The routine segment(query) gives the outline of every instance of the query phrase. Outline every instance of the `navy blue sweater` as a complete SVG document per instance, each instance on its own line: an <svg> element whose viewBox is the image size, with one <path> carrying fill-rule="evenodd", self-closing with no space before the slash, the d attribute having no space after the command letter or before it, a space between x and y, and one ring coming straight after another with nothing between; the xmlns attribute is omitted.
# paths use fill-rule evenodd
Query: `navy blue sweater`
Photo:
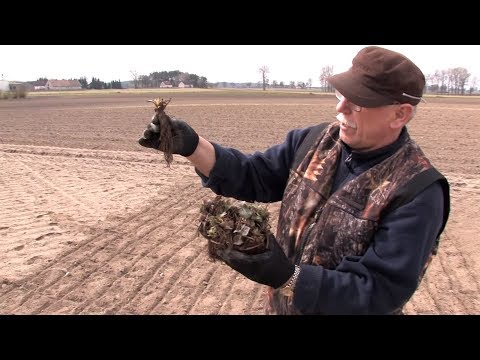
<svg viewBox="0 0 480 360"><path fill-rule="evenodd" d="M418 285L418 279L430 254L443 221L443 192L440 184L436 182L428 187L413 200L391 212L381 220L371 245L363 256L349 256L344 258L336 269L328 270L320 266L303 265L295 289L294 304L303 314L387 314L401 306L412 296ZM202 185L211 189L214 193L242 200L262 202L266 203L280 201L282 197L296 151L310 129L309 128L290 131L284 143L271 147L262 153L244 154L235 149L223 147L214 143L216 162L208 178L197 172L202 180ZM408 134L405 128L399 139L394 143L384 148L365 153L356 153L343 143L341 159L335 177L333 192L344 182L350 180L394 153L401 145L402 139Z"/></svg>

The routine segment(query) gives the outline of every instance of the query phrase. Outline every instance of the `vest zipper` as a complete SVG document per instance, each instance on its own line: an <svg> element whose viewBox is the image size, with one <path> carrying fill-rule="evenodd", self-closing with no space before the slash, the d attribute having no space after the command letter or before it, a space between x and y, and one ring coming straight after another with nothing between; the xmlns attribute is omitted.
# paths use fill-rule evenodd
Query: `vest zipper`
<svg viewBox="0 0 480 360"><path fill-rule="evenodd" d="M352 166L352 154L350 153L347 158L346 158L344 162L347 167L351 173L354 173L354 170Z"/></svg>

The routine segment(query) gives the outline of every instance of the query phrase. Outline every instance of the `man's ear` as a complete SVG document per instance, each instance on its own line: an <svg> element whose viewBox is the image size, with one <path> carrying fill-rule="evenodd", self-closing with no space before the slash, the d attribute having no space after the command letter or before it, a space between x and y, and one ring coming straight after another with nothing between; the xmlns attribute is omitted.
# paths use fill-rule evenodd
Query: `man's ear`
<svg viewBox="0 0 480 360"><path fill-rule="evenodd" d="M394 129L399 129L403 127L409 122L412 117L412 116L414 109L412 105L410 104L399 104L395 111L395 119L390 123L390 127Z"/></svg>

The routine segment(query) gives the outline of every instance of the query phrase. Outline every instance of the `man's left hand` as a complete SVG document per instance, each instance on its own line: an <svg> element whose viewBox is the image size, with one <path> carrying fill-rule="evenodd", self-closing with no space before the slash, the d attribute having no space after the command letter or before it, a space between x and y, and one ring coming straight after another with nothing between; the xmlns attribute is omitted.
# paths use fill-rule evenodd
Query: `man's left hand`
<svg viewBox="0 0 480 360"><path fill-rule="evenodd" d="M280 287L287 282L294 272L295 267L287 257L277 242L273 234L269 234L267 240L267 250L260 254L250 255L234 250L217 250L217 255L229 266L246 277L253 281L276 288Z"/></svg>

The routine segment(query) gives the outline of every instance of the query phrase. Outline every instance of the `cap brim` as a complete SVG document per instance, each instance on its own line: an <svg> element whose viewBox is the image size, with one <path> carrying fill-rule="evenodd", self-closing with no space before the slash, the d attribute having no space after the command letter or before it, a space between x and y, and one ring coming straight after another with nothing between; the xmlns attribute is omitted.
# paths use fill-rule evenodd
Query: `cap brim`
<svg viewBox="0 0 480 360"><path fill-rule="evenodd" d="M327 78L327 81L349 101L357 105L368 108L378 107L393 104L393 99L386 97L372 90L363 84L361 77L356 75L353 71L350 70L345 72L337 74Z"/></svg>

